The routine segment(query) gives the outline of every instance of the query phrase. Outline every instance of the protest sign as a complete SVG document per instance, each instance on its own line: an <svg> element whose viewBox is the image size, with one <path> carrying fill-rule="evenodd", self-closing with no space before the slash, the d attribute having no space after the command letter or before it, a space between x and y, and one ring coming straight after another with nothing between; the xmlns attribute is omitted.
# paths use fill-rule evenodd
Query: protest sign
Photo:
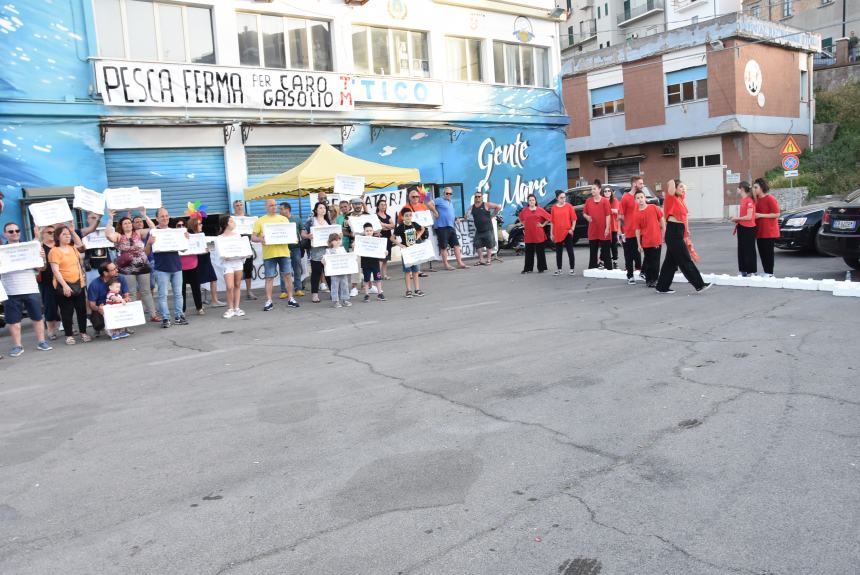
<svg viewBox="0 0 860 575"><path fill-rule="evenodd" d="M372 224L374 232L382 230L379 218L374 214L365 214L360 216L349 216L348 221L352 232L356 235L363 234L364 232L364 224L368 222Z"/></svg>
<svg viewBox="0 0 860 575"><path fill-rule="evenodd" d="M340 198L350 199L352 198L361 197L364 192L365 180L364 176L355 176L336 174L334 180L333 193Z"/></svg>
<svg viewBox="0 0 860 575"><path fill-rule="evenodd" d="M188 249L189 243L185 229L167 228L162 229L157 228L149 230L155 239L152 248L154 252L182 252Z"/></svg>
<svg viewBox="0 0 860 575"><path fill-rule="evenodd" d="M342 254L326 254L324 257L324 272L326 276L335 276L342 275L357 274L359 270L358 260L355 253L344 253Z"/></svg>
<svg viewBox="0 0 860 575"><path fill-rule="evenodd" d="M50 226L56 224L65 223L73 221L73 217L66 199L58 199L31 204L29 208L30 213L36 226L43 227Z"/></svg>
<svg viewBox="0 0 860 575"><path fill-rule="evenodd" d="M139 189L139 192L142 199L142 206L148 210L156 210L162 206L161 193L161 189Z"/></svg>
<svg viewBox="0 0 860 575"><path fill-rule="evenodd" d="M122 304L108 304L103 307L103 315L106 329L112 330L125 328L140 325L144 325L146 321L144 314L143 306L141 301L135 301Z"/></svg>
<svg viewBox="0 0 860 575"><path fill-rule="evenodd" d="M6 273L21 270L42 268L45 264L41 255L41 244L37 241L31 241L29 242L13 243L0 245L0 273Z"/></svg>
<svg viewBox="0 0 860 575"><path fill-rule="evenodd" d="M413 211L412 221L426 228L428 227L432 227L434 223L432 212L428 210L424 210L420 211Z"/></svg>
<svg viewBox="0 0 860 575"><path fill-rule="evenodd" d="M366 257L380 259L386 259L387 243L387 239L373 236L355 235L353 243L354 249L354 253L362 257Z"/></svg>
<svg viewBox="0 0 860 575"><path fill-rule="evenodd" d="M109 240L105 235L105 228L99 228L81 239L82 240L86 249L107 248L114 248L114 243Z"/></svg>
<svg viewBox="0 0 860 575"><path fill-rule="evenodd" d="M82 186L74 186L74 193L73 208L79 209L96 214L103 215L105 208L105 200L103 194L97 192L86 188Z"/></svg>
<svg viewBox="0 0 860 575"><path fill-rule="evenodd" d="M129 188L106 188L104 191L104 197L108 210L131 210L139 208L143 205L143 200L138 187L131 187Z"/></svg>
<svg viewBox="0 0 860 575"><path fill-rule="evenodd" d="M204 233L198 233L194 234L189 234L188 243L188 249L179 253L181 255L198 255L207 253L208 249L207 242L208 240Z"/></svg>
<svg viewBox="0 0 860 575"><path fill-rule="evenodd" d="M298 244L298 240L295 223L290 222L288 223L281 223L277 224L273 223L263 225L263 235L266 245Z"/></svg>
<svg viewBox="0 0 860 575"><path fill-rule="evenodd" d="M326 199L329 206L337 206L340 199L339 195L332 193L326 193ZM313 192L308 195L310 204L311 208L318 203L319 199L319 193Z"/></svg>
<svg viewBox="0 0 860 575"><path fill-rule="evenodd" d="M2 281L0 281L0 302L6 301L8 298L7 294L3 286Z"/></svg>
<svg viewBox="0 0 860 575"><path fill-rule="evenodd" d="M244 235L251 235L253 232L253 228L254 224L258 218L255 216L234 216L233 217L235 224L235 229L237 233Z"/></svg>
<svg viewBox="0 0 860 575"><path fill-rule="evenodd" d="M216 251L221 259L230 259L247 258L253 255L249 239L244 236L218 236L215 240Z"/></svg>
<svg viewBox="0 0 860 575"><path fill-rule="evenodd" d="M422 242L406 248L401 248L401 256L403 265L407 267L420 264L424 262L429 261L435 258L432 242L428 241Z"/></svg>
<svg viewBox="0 0 860 575"><path fill-rule="evenodd" d="M330 234L335 233L342 234L342 227L338 225L329 225L327 226L311 226L311 232L312 236L311 245L313 247L326 247L328 244L328 239Z"/></svg>

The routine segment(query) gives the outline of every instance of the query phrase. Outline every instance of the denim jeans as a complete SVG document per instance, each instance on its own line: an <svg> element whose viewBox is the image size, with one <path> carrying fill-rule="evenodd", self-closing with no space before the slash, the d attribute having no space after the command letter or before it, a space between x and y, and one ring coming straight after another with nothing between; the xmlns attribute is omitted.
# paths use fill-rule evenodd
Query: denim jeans
<svg viewBox="0 0 860 575"><path fill-rule="evenodd" d="M301 250L298 245L290 245L290 255L294 292L300 290L302 286L302 261ZM281 293L288 293L284 284L284 280L282 275L280 285L280 289Z"/></svg>
<svg viewBox="0 0 860 575"><path fill-rule="evenodd" d="M153 274L158 285L157 304L160 315L164 319L170 319L170 315L167 302L167 295L168 285L172 288L173 300L174 317L179 317L182 313L182 272L165 272L154 269Z"/></svg>

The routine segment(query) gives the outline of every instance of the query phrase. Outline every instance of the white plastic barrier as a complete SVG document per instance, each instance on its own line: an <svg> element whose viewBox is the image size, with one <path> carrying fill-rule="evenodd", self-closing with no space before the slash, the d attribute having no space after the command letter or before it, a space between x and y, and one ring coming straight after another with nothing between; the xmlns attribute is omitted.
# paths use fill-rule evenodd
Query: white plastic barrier
<svg viewBox="0 0 860 575"><path fill-rule="evenodd" d="M795 277L788 277L783 280L784 282L783 287L786 289L813 291L818 291L820 282L819 280L815 280L811 278L806 279L802 279Z"/></svg>
<svg viewBox="0 0 860 575"><path fill-rule="evenodd" d="M847 281L837 282L837 283L833 290L833 296L850 297L860 297L860 283L858 283Z"/></svg>

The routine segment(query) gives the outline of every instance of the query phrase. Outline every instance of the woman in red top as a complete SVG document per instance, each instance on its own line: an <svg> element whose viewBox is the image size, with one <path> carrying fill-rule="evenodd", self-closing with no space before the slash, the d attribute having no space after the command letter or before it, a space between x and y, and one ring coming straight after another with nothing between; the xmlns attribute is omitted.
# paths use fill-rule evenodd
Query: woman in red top
<svg viewBox="0 0 860 575"><path fill-rule="evenodd" d="M655 287L658 293L675 293L671 288L675 273L679 268L684 276L697 292L701 292L711 287L710 283L706 284L691 257L686 240L688 235L687 222L688 211L685 202L686 186L679 180L669 180L667 184L666 194L664 200L664 209L666 220L666 228L664 241L667 252Z"/></svg>
<svg viewBox="0 0 860 575"><path fill-rule="evenodd" d="M661 249L666 223L662 211L655 205L648 205L643 190L637 190L634 194L637 212L633 226L637 248L643 255L641 272L645 278L647 287L655 287L659 273ZM636 284L629 267L628 268L628 284ZM625 217L625 228L627 222Z"/></svg>
<svg viewBox="0 0 860 575"><path fill-rule="evenodd" d="M525 252L525 261L524 268L521 273L533 273L535 254L537 254L538 272L543 273L547 268L544 249L544 244L546 237L543 226L551 220L551 215L537 205L537 197L533 194L528 194L528 206L521 211L518 216L524 228Z"/></svg>
<svg viewBox="0 0 860 575"><path fill-rule="evenodd" d="M552 240L555 244L557 269L554 275L562 275L563 250L567 251L570 268L569 275L574 275L575 259L573 249L573 240L575 224L577 219L576 212L572 205L566 202L566 193L562 190L556 190L557 203L553 205L550 211L552 228L551 232Z"/></svg>
<svg viewBox="0 0 860 575"><path fill-rule="evenodd" d="M754 181L753 188L753 194L755 198L755 208L757 224L756 239L764 273L766 277L773 277L774 261L774 247L775 241L780 235L778 220L780 212L778 203L774 197L769 194L769 186L763 178L759 178Z"/></svg>
<svg viewBox="0 0 860 575"><path fill-rule="evenodd" d="M588 230L588 236L590 252L589 269L600 267L612 270L612 261L610 257L611 227L611 209L608 201L601 197L600 184L593 184L592 189L592 197L587 200L583 208L583 215L589 223ZM598 249L600 253L600 263L598 263Z"/></svg>
<svg viewBox="0 0 860 575"><path fill-rule="evenodd" d="M748 182L742 180L736 188L740 198L739 216L731 218L736 224L738 268L743 277L755 275L757 271L756 250L756 211L751 189Z"/></svg>
<svg viewBox="0 0 860 575"><path fill-rule="evenodd" d="M602 193L603 197L609 201L611 224L611 255L613 262L613 268L618 267L618 245L619 241L618 237L619 227L619 209L620 205L611 187L603 187Z"/></svg>

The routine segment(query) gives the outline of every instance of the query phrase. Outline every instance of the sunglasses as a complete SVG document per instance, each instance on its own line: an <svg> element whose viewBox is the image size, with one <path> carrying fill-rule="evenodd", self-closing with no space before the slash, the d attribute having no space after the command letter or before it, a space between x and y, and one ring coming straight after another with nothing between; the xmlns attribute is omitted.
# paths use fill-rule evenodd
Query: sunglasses
<svg viewBox="0 0 860 575"><path fill-rule="evenodd" d="M446 193L443 195L448 196L452 196L452 193Z"/></svg>
<svg viewBox="0 0 860 575"><path fill-rule="evenodd" d="M20 229L10 229L6 231L8 232L6 233L12 234L16 234L20 233Z"/></svg>

